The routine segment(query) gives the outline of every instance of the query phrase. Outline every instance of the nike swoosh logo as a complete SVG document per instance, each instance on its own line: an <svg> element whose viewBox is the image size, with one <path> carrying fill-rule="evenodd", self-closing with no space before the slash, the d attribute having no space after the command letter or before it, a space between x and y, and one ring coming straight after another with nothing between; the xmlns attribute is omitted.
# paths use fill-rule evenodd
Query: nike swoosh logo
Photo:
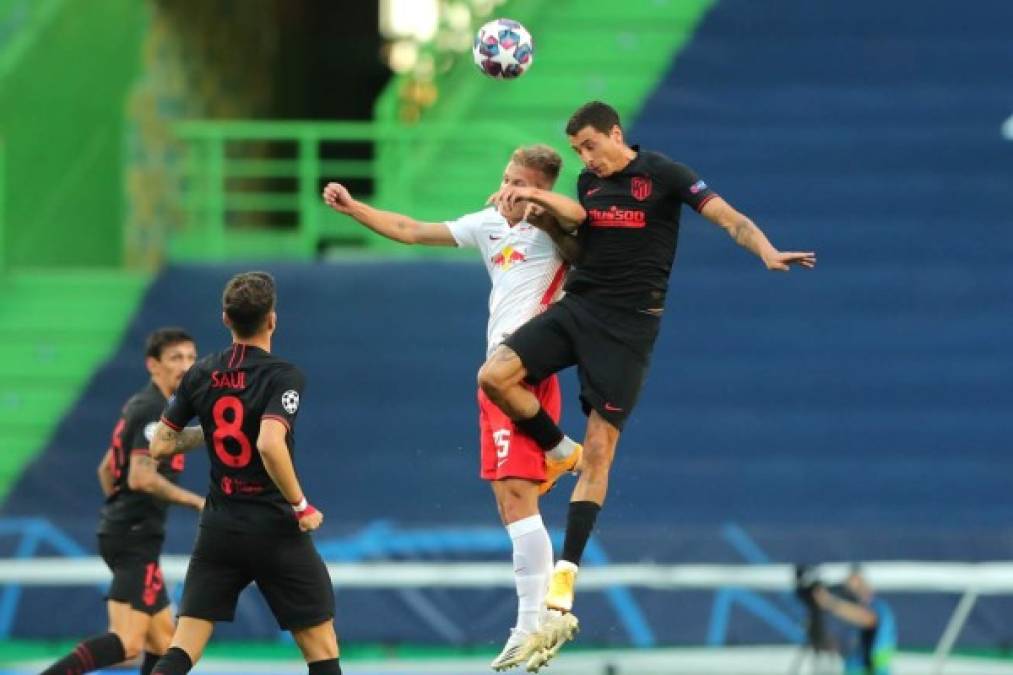
<svg viewBox="0 0 1013 675"><path fill-rule="evenodd" d="M497 463L497 468L501 467L502 466L506 463L507 460L505 459L501 460L500 459Z"/></svg>
<svg viewBox="0 0 1013 675"><path fill-rule="evenodd" d="M614 412L622 412L622 408L616 407L612 405L609 403L605 403L603 408L607 411Z"/></svg>
<svg viewBox="0 0 1013 675"><path fill-rule="evenodd" d="M601 190L603 188L600 186L588 190L587 192L586 190L585 196L591 196Z"/></svg>

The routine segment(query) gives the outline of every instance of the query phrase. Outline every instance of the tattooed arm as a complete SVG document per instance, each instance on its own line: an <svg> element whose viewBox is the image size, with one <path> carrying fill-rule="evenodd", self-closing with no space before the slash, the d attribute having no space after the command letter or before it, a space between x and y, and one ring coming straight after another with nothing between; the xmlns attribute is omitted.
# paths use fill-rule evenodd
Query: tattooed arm
<svg viewBox="0 0 1013 675"><path fill-rule="evenodd" d="M203 430L199 427L185 427L182 431L178 432L168 426L161 420L157 426L149 446L151 455L156 460L164 459L173 455L187 452L204 444Z"/></svg>
<svg viewBox="0 0 1013 675"><path fill-rule="evenodd" d="M176 485L158 473L158 462L142 451L137 451L131 454L128 472L128 485L131 490L145 492L157 498L167 502L191 507L201 511L204 505L204 499L198 495Z"/></svg>
<svg viewBox="0 0 1013 675"><path fill-rule="evenodd" d="M525 214L525 220L539 229L547 233L562 257L567 263L575 264L579 258L580 246L575 235L564 229L558 219L536 204L529 204Z"/></svg>
<svg viewBox="0 0 1013 675"><path fill-rule="evenodd" d="M378 234L392 240L409 245L417 244L435 246L457 246L457 242L446 223L429 223L417 221L405 215L377 209L354 199L343 185L331 182L325 188L323 194L324 201L333 209L351 217Z"/></svg>
<svg viewBox="0 0 1013 675"><path fill-rule="evenodd" d="M780 271L789 271L791 265L798 264L806 268L813 268L816 263L815 252L782 252L775 248L760 229L746 216L735 209L719 196L708 200L702 207L701 214L709 220L721 227L741 246L758 256L769 270Z"/></svg>

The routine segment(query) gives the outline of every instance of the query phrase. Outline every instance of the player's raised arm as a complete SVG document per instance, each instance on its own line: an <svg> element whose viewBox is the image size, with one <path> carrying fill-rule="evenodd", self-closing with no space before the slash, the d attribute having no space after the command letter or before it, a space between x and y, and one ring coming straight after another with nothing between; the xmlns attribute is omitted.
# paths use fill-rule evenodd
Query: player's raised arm
<svg viewBox="0 0 1013 675"><path fill-rule="evenodd" d="M816 257L814 252L783 252L774 247L762 231L746 216L735 209L721 197L713 196L702 205L700 213L709 220L721 227L740 245L761 258L768 270L777 271L789 271L792 264L797 264L810 269L816 265Z"/></svg>
<svg viewBox="0 0 1013 675"><path fill-rule="evenodd" d="M577 239L572 232L565 230L557 219L541 207L535 204L529 204L524 216L524 220L548 234L560 255L566 262L573 264L577 262L580 251L580 247Z"/></svg>
<svg viewBox="0 0 1013 675"><path fill-rule="evenodd" d="M506 185L491 196L488 202L498 204L502 203L509 208L519 201L527 201L540 207L556 218L560 226L567 232L573 232L587 219L587 213L583 206L574 200L561 194L537 187L523 187Z"/></svg>
<svg viewBox="0 0 1013 675"><path fill-rule="evenodd" d="M323 190L323 200L334 210L349 216L378 234L394 241L411 245L448 246L458 246L456 241L445 223L431 223L418 221L405 215L377 209L353 198L345 187L339 183L331 182Z"/></svg>

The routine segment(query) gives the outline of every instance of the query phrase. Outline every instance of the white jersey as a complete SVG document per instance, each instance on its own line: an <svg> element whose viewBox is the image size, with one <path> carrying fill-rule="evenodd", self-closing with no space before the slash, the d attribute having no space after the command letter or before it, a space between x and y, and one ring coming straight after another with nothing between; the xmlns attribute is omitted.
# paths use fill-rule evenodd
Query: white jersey
<svg viewBox="0 0 1013 675"><path fill-rule="evenodd" d="M446 223L458 246L477 248L481 253L492 282L489 304L490 315L487 333L489 355L509 335L560 297L564 278L568 268L548 234L523 220L512 227L494 206Z"/></svg>

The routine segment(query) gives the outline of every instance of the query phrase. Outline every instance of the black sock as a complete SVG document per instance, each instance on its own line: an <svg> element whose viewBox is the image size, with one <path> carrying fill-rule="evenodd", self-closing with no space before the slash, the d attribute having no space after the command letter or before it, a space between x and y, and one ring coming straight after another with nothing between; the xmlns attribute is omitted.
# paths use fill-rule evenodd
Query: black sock
<svg viewBox="0 0 1013 675"><path fill-rule="evenodd" d="M543 451L549 451L553 449L563 440L564 434L544 409L540 407L535 416L528 419L514 421L515 425L525 434L531 437Z"/></svg>
<svg viewBox="0 0 1013 675"><path fill-rule="evenodd" d="M560 559L579 565L586 545L594 528L597 517L602 507L597 503L589 501L570 502L568 513L563 549Z"/></svg>
<svg viewBox="0 0 1013 675"><path fill-rule="evenodd" d="M158 661L155 665L151 675L186 675L192 669L193 664L188 654L180 648L176 647L171 647Z"/></svg>
<svg viewBox="0 0 1013 675"><path fill-rule="evenodd" d="M39 675L66 675L70 673L77 675L94 671L121 663L125 658L125 651L120 639L115 633L108 633L101 636L90 638L78 644L72 653L53 664Z"/></svg>
<svg viewBox="0 0 1013 675"><path fill-rule="evenodd" d="M342 675L338 657L333 659L325 660L313 662L308 664L308 675Z"/></svg>
<svg viewBox="0 0 1013 675"><path fill-rule="evenodd" d="M149 652L145 652L143 661L139 671L140 675L151 675L153 668L162 656Z"/></svg>

